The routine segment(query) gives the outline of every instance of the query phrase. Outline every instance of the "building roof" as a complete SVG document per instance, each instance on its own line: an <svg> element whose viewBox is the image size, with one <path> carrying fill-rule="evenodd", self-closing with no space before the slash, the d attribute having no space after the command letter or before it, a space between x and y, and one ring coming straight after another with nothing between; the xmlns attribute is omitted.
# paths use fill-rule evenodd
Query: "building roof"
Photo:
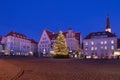
<svg viewBox="0 0 120 80"><path fill-rule="evenodd" d="M30 39L31 43L37 44L39 43L34 40L35 39Z"/></svg>
<svg viewBox="0 0 120 80"><path fill-rule="evenodd" d="M54 33L46 29L45 30L49 38L52 39L52 36Z"/></svg>
<svg viewBox="0 0 120 80"><path fill-rule="evenodd" d="M54 34L54 33L48 30L46 30L46 32L48 35L50 39L51 40L56 39L59 33ZM80 40L80 32L76 32L75 34L75 38L78 40ZM63 32L63 34L66 38L66 34L69 32Z"/></svg>
<svg viewBox="0 0 120 80"><path fill-rule="evenodd" d="M23 34L16 32L10 31L12 32L10 32L5 36L8 37L6 36L11 36L24 39L27 39L27 36Z"/></svg>
<svg viewBox="0 0 120 80"><path fill-rule="evenodd" d="M116 35L110 32L102 31L104 32L93 32L89 34L84 38L86 39L90 39L103 38L114 37L118 37Z"/></svg>
<svg viewBox="0 0 120 80"><path fill-rule="evenodd" d="M31 41L31 43L33 43L37 44L37 42L33 39L31 39L27 38L27 36L23 34L16 32L10 31L12 32L10 32L5 36L8 37L6 36L11 36L23 39Z"/></svg>

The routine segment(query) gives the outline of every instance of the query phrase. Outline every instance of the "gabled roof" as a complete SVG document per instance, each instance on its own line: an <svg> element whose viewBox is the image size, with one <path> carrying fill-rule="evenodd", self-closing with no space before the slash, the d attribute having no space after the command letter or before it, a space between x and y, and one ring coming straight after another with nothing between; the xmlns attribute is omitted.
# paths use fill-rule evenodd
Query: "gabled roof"
<svg viewBox="0 0 120 80"><path fill-rule="evenodd" d="M116 35L110 32L102 31L104 32L93 32L89 34L85 37L85 39L89 39L98 38L103 38L114 37L118 37Z"/></svg>
<svg viewBox="0 0 120 80"><path fill-rule="evenodd" d="M45 30L50 40L51 39L52 39L53 32L50 31L46 29Z"/></svg>
<svg viewBox="0 0 120 80"><path fill-rule="evenodd" d="M56 39L59 33L54 34L54 33L48 30L45 30L48 35L50 40ZM75 38L78 40L80 40L80 32L76 32L75 34ZM66 38L66 34L69 32L63 32L63 34Z"/></svg>

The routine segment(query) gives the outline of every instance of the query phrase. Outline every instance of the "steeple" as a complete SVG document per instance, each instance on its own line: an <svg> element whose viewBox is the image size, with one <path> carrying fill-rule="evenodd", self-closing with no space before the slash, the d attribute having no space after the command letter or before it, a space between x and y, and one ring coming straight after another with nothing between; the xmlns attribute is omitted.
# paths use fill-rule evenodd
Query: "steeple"
<svg viewBox="0 0 120 80"><path fill-rule="evenodd" d="M110 22L110 18L108 14L107 16L106 23L106 27L105 31L110 32L111 32Z"/></svg>

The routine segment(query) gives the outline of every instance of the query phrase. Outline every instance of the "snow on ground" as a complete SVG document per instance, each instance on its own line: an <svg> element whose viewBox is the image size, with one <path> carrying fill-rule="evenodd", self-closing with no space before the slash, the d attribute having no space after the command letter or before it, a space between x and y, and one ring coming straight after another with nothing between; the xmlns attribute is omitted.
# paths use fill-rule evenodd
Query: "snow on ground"
<svg viewBox="0 0 120 80"><path fill-rule="evenodd" d="M47 59L31 58L11 58L7 59L2 59L12 64L14 64L24 69L24 74L17 80L120 80L120 60L89 60L73 59Z"/></svg>

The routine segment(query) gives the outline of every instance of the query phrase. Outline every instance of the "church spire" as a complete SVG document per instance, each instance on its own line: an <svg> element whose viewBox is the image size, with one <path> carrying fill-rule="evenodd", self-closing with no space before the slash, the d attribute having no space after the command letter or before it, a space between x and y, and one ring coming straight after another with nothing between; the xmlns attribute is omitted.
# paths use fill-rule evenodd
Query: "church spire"
<svg viewBox="0 0 120 80"><path fill-rule="evenodd" d="M110 17L111 16L107 15L106 24L106 30L104 31L111 32L110 21Z"/></svg>

